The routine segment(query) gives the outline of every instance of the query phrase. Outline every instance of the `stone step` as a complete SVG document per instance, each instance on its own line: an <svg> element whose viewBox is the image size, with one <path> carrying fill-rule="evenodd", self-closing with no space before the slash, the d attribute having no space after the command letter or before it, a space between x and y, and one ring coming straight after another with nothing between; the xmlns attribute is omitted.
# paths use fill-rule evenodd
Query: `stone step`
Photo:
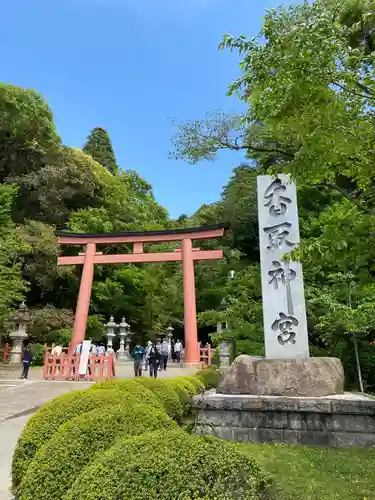
<svg viewBox="0 0 375 500"><path fill-rule="evenodd" d="M1 372L2 371L6 371L17 370L18 368L22 366L21 362L18 364L0 363L0 374Z"/></svg>

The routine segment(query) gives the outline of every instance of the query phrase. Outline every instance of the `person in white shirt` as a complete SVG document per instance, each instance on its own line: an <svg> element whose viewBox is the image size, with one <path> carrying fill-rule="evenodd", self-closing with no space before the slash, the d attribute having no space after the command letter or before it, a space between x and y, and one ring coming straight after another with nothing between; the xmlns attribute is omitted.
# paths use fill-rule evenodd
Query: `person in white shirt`
<svg viewBox="0 0 375 500"><path fill-rule="evenodd" d="M168 360L170 351L170 347L168 342L164 339L161 345L160 351L161 357L161 363L160 370L162 370L166 371L167 367Z"/></svg>
<svg viewBox="0 0 375 500"><path fill-rule="evenodd" d="M97 355L100 356L105 355L105 346L101 344L97 349Z"/></svg>
<svg viewBox="0 0 375 500"><path fill-rule="evenodd" d="M174 345L174 351L176 359L176 362L179 363L181 362L181 355L183 347L181 342L178 339Z"/></svg>
<svg viewBox="0 0 375 500"><path fill-rule="evenodd" d="M55 356L59 357L61 355L62 351L62 346L60 345L56 345L52 350L51 354L53 355L51 356Z"/></svg>

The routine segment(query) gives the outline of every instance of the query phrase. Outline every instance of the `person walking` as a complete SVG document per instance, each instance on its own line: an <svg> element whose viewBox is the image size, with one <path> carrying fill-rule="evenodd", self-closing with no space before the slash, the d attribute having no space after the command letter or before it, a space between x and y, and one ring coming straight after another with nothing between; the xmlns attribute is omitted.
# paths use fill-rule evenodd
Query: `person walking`
<svg viewBox="0 0 375 500"><path fill-rule="evenodd" d="M149 373L150 377L152 377L157 378L157 374L160 362L161 356L157 349L155 345L152 345L150 349L149 356Z"/></svg>
<svg viewBox="0 0 375 500"><path fill-rule="evenodd" d="M80 355L82 350L83 342L81 341L76 347L74 353L74 354L79 355Z"/></svg>
<svg viewBox="0 0 375 500"><path fill-rule="evenodd" d="M142 369L143 361L145 353L145 349L139 344L137 344L134 349L133 351L134 365L134 369L135 377L143 376L142 375Z"/></svg>
<svg viewBox="0 0 375 500"><path fill-rule="evenodd" d="M164 370L164 372L167 368L168 359L170 351L170 348L169 344L166 339L164 339L161 345L161 370Z"/></svg>
<svg viewBox="0 0 375 500"><path fill-rule="evenodd" d="M174 345L174 349L176 361L178 363L182 362L181 361L181 355L183 347L181 342L179 341L181 340L177 340L175 344Z"/></svg>
<svg viewBox="0 0 375 500"><path fill-rule="evenodd" d="M152 346L152 342L150 341L148 341L145 351L145 371L149 370L148 369L149 363L149 354Z"/></svg>
<svg viewBox="0 0 375 500"><path fill-rule="evenodd" d="M20 378L23 379L27 380L28 378L29 369L33 359L31 351L29 345L26 345L23 351L22 356L23 369Z"/></svg>
<svg viewBox="0 0 375 500"><path fill-rule="evenodd" d="M155 346L160 355L161 355L161 342L159 341L157 341Z"/></svg>
<svg viewBox="0 0 375 500"><path fill-rule="evenodd" d="M175 342L175 340L172 340L171 345L171 358L173 363L177 362L176 361L176 357L174 348Z"/></svg>

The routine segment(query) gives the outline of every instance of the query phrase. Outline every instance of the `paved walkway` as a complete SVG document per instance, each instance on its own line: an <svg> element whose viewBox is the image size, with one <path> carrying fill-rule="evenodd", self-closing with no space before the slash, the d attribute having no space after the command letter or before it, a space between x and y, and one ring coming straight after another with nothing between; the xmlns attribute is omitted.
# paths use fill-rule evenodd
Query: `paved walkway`
<svg viewBox="0 0 375 500"><path fill-rule="evenodd" d="M60 395L71 391L90 387L93 383L87 382L45 381L40 379L41 370L34 368L30 374L30 380L24 381L16 378L20 371L4 370L0 369L0 494L0 500L8 500L12 498L9 493L11 464L14 447L23 428L32 413L49 400ZM172 364L168 371L159 373L160 378L169 378L181 375L186 375L194 373L196 369L181 368ZM116 370L117 378L133 378L133 367L130 363L122 365L116 364Z"/></svg>
<svg viewBox="0 0 375 500"><path fill-rule="evenodd" d="M27 415L4 421L0 423L0 437L1 441L0 452L0 500L9 500L13 498L9 491L11 479L10 480L12 457L15 446L25 424L31 415Z"/></svg>

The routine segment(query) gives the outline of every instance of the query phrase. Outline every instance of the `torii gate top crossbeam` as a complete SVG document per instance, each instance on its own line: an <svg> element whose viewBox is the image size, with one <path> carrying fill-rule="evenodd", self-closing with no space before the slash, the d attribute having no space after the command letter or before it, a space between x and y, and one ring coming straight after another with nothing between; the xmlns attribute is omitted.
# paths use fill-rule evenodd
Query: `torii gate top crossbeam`
<svg viewBox="0 0 375 500"><path fill-rule="evenodd" d="M59 231L55 233L58 238L59 245L84 245L90 243L100 244L141 243L154 243L180 241L184 239L197 240L212 239L222 237L226 228L226 224L218 224L213 226L205 226L194 228L138 232L104 233L100 234L88 233L72 233Z"/></svg>

